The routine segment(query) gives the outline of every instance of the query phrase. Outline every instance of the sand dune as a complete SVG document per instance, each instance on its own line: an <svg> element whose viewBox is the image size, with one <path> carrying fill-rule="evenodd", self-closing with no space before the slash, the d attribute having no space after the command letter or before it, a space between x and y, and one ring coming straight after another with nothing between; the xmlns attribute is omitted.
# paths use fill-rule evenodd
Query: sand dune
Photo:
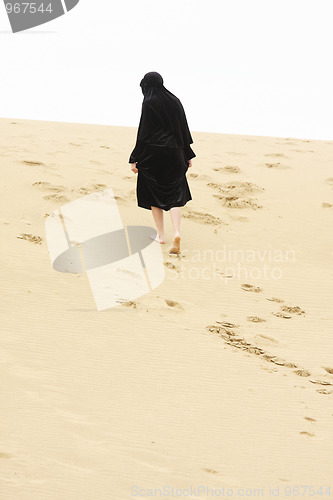
<svg viewBox="0 0 333 500"><path fill-rule="evenodd" d="M0 119L2 180L1 189L1 359L2 381L1 498L6 500L121 499L149 496L149 490L168 488L181 498L210 498L209 490L232 490L235 497L239 488L263 490L261 498L271 498L270 488L279 488L279 497L288 496L288 488L305 485L324 490L332 484L333 421L332 410L333 388L333 209L333 141L313 141L291 138L252 137L192 132L197 156L187 174L193 199L183 209L181 255L167 254L172 240L170 217L166 214L166 245L162 245L166 278L158 288L132 301L100 312L96 309L86 274L58 273L51 266L45 234L45 220L54 210L73 200L112 187L124 225L144 225L154 227L150 212L136 206L136 178L127 162L136 138L136 128Z"/></svg>

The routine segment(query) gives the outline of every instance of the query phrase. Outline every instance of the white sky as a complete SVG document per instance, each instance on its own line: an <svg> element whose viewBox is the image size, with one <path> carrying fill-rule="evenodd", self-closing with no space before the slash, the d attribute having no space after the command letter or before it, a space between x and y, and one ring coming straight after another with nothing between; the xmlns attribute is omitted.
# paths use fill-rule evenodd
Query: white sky
<svg viewBox="0 0 333 500"><path fill-rule="evenodd" d="M79 4L67 14L43 26L12 35L5 8L0 5L1 83L1 117L21 118L130 126L138 126L142 100L139 82L147 71L157 71L163 75L165 86L183 102L191 130L240 134L308 138L333 140L333 81L332 58L333 36L333 0L322 0L80 0Z"/></svg>

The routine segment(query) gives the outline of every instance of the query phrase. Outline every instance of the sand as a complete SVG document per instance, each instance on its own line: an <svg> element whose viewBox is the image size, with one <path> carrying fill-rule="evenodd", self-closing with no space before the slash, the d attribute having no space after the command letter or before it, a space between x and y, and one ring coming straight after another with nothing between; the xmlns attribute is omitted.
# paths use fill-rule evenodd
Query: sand
<svg viewBox="0 0 333 500"><path fill-rule="evenodd" d="M45 218L67 202L112 187L124 225L154 225L150 211L136 207L136 178L127 162L136 138L136 128L0 119L1 145L1 401L0 492L2 500L96 500L140 498L207 498L237 495L240 489L248 490L247 496L290 497L290 491L307 495L313 486L316 498L328 498L327 487L333 492L333 311L332 307L333 287L333 142L193 132L195 159L187 175L193 199L182 209L180 256L167 254L172 241L171 219L166 212L166 245L161 244L166 274L163 284L135 301L98 312L85 274L59 273L52 268L45 236Z"/></svg>

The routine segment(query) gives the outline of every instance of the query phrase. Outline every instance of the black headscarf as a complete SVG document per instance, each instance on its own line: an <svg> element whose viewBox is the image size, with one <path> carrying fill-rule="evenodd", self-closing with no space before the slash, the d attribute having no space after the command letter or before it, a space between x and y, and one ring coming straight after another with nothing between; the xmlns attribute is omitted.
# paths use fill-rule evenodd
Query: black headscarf
<svg viewBox="0 0 333 500"><path fill-rule="evenodd" d="M193 143L186 117L183 107L179 99L163 86L163 77L158 72L151 72L146 74L140 83L144 97L142 105L142 111L138 131L137 140L149 144L159 146L174 148L184 148Z"/></svg>

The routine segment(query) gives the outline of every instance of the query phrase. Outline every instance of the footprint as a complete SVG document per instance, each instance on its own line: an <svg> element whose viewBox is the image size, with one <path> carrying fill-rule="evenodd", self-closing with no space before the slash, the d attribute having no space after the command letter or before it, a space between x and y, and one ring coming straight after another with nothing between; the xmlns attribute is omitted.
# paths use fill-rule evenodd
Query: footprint
<svg viewBox="0 0 333 500"><path fill-rule="evenodd" d="M266 320L257 316L248 316L247 319L249 321L258 323L261 322L265 322ZM265 337L268 338L270 337Z"/></svg>
<svg viewBox="0 0 333 500"><path fill-rule="evenodd" d="M275 356L268 355L264 354L266 355L263 355L263 358L270 362L287 367L292 368L297 368L297 366L295 363L291 362L287 362Z"/></svg>
<svg viewBox="0 0 333 500"><path fill-rule="evenodd" d="M209 473L214 474L215 474L219 471L213 470L215 469L203 468L202 470Z"/></svg>
<svg viewBox="0 0 333 500"><path fill-rule="evenodd" d="M45 186L43 187L48 186L51 184L49 182L43 181L37 181L35 182L31 185L40 187Z"/></svg>
<svg viewBox="0 0 333 500"><path fill-rule="evenodd" d="M286 365L286 361L281 358L277 358L275 357L271 359L271 363L272 362L277 365L281 366L285 366Z"/></svg>
<svg viewBox="0 0 333 500"><path fill-rule="evenodd" d="M248 291L257 292L261 292L262 290L259 286L255 287L254 285L248 284L242 284L241 287L243 290Z"/></svg>
<svg viewBox="0 0 333 500"><path fill-rule="evenodd" d="M62 185L53 185L48 182L38 181L36 183L35 181L32 185L37 187L41 187L51 191L62 192L66 190L66 187Z"/></svg>
<svg viewBox="0 0 333 500"><path fill-rule="evenodd" d="M221 189L221 185L218 184L213 182L209 182L208 184L207 182L207 186L208 186L219 189L219 190Z"/></svg>
<svg viewBox="0 0 333 500"><path fill-rule="evenodd" d="M231 192L239 196L242 196L250 193L262 191L264 190L264 188L253 183L248 181L244 182L236 181L226 183L222 184L219 184L212 182L206 184L211 187L216 188L221 192L228 194Z"/></svg>
<svg viewBox="0 0 333 500"><path fill-rule="evenodd" d="M108 188L106 184L101 184L97 183L89 186L85 186L73 189L70 191L74 191L77 192L81 194L91 194L102 189Z"/></svg>
<svg viewBox="0 0 333 500"><path fill-rule="evenodd" d="M251 182L243 182L236 181L228 183L219 184L212 182L207 183L208 186L217 189L220 194L213 196L221 200L223 205L232 208L250 208L254 209L261 208L263 207L257 203L257 200L248 196L250 192L251 193L261 191L265 189Z"/></svg>
<svg viewBox="0 0 333 500"><path fill-rule="evenodd" d="M31 233L21 233L21 235L19 236L17 236L17 238L26 240L32 242L36 244L41 244L42 238L39 236L32 235Z"/></svg>
<svg viewBox="0 0 333 500"><path fill-rule="evenodd" d="M65 202L69 201L67 197L59 193L54 193L56 194L52 194L43 196L43 199L48 200L54 201L59 202L57 201Z"/></svg>
<svg viewBox="0 0 333 500"><path fill-rule="evenodd" d="M259 356L269 363L272 363L276 365L294 369L297 368L297 364L285 360L275 355L271 355L259 347L248 342L247 342L245 338L235 335L237 334L230 328L237 326L231 323L220 321L215 322L219 324L206 325L206 329L211 332L219 335L225 342L225 343L234 347ZM312 373L300 367L298 370L294 370L294 373L303 377L309 377ZM313 383L325 385L333 385L331 382L308 379ZM316 391L325 394L331 394L333 391L327 389L321 388ZM267 339L273 342L279 342L275 339L261 334L259 336ZM272 371L276 372L278 370L275 369L267 371Z"/></svg>
<svg viewBox="0 0 333 500"><path fill-rule="evenodd" d="M37 181L32 184L34 186L38 188L43 188L50 191L55 193L43 196L43 199L55 201L60 201L64 202L68 201L68 198L62 194L65 190L66 192L66 187L62 185L53 185L48 182L41 181Z"/></svg>
<svg viewBox="0 0 333 500"><path fill-rule="evenodd" d="M109 146L101 145L100 148L109 149L111 149Z"/></svg>
<svg viewBox="0 0 333 500"><path fill-rule="evenodd" d="M291 306L283 305L282 307L281 305L281 310L285 312L294 313L300 315L305 314L305 311L300 308L301 307L295 306Z"/></svg>
<svg viewBox="0 0 333 500"><path fill-rule="evenodd" d="M278 317L286 319L290 319L293 317L285 313L277 312L276 313L272 312L272 314Z"/></svg>
<svg viewBox="0 0 333 500"><path fill-rule="evenodd" d="M258 209L262 208L262 205L259 205L255 199L247 198L248 199L243 199L237 196L230 196L212 195L215 197L219 199L225 207L230 208L240 208L238 209L247 208L251 208L255 210Z"/></svg>
<svg viewBox="0 0 333 500"><path fill-rule="evenodd" d="M265 163L265 165L267 168L282 169L291 169L291 167L281 163L277 162L278 163Z"/></svg>
<svg viewBox="0 0 333 500"><path fill-rule="evenodd" d="M322 205L323 208L332 208L333 206L333 205L329 203L323 202Z"/></svg>
<svg viewBox="0 0 333 500"><path fill-rule="evenodd" d="M191 219L196 222L204 224L208 224L217 225L225 224L222 220L208 213L198 212L196 211L186 210L186 208L182 214L182 216L185 218Z"/></svg>
<svg viewBox="0 0 333 500"><path fill-rule="evenodd" d="M208 175L204 174L194 174L195 175L197 175L198 180L202 181L206 181L207 182L212 181L212 177ZM191 175L190 173L187 175ZM193 176L193 172L192 174Z"/></svg>
<svg viewBox="0 0 333 500"><path fill-rule="evenodd" d="M315 391L321 394L332 394L333 392L332 390L324 389L319 389Z"/></svg>
<svg viewBox="0 0 333 500"><path fill-rule="evenodd" d="M264 354L263 357L264 359L270 362L271 362L272 359L277 357L273 355Z"/></svg>
<svg viewBox="0 0 333 500"><path fill-rule="evenodd" d="M266 300L272 301L280 303L284 302L284 300L274 297L270 298L266 298Z"/></svg>
<svg viewBox="0 0 333 500"><path fill-rule="evenodd" d="M197 178L198 176L198 174L192 173L188 175L190 176L189 177L193 178Z"/></svg>
<svg viewBox="0 0 333 500"><path fill-rule="evenodd" d="M183 310L183 307L179 302L171 300L165 299L166 304L170 307L175 308L181 310Z"/></svg>
<svg viewBox="0 0 333 500"><path fill-rule="evenodd" d="M315 435L316 434L305 431L300 432L301 435L306 435L310 437L314 437Z"/></svg>
<svg viewBox="0 0 333 500"><path fill-rule="evenodd" d="M240 168L238 166L230 165L225 165L227 166L223 167L223 170L229 173L240 173Z"/></svg>
<svg viewBox="0 0 333 500"><path fill-rule="evenodd" d="M36 161L32 161L24 160L21 162L28 165L40 165L38 166L44 165L44 163Z"/></svg>
<svg viewBox="0 0 333 500"><path fill-rule="evenodd" d="M126 299L119 299L115 301L119 304L119 305L133 309L137 309L139 312L139 310L142 312L149 312L149 309L143 304L141 302L128 300Z"/></svg>
<svg viewBox="0 0 333 500"><path fill-rule="evenodd" d="M80 188L75 188L75 191L79 193L80 194L86 195L91 194L91 190L89 188L83 187L78 187Z"/></svg>
<svg viewBox="0 0 333 500"><path fill-rule="evenodd" d="M216 321L216 323L221 324L221 326L225 327L226 328L236 328L240 325L238 325L228 322Z"/></svg>
<svg viewBox="0 0 333 500"><path fill-rule="evenodd" d="M273 338L262 334L258 334L258 336L263 338L269 340L274 343L280 343L277 340Z"/></svg>
<svg viewBox="0 0 333 500"><path fill-rule="evenodd" d="M121 302L123 303L121 304L127 307L130 307L136 309L137 307L137 302L133 301L129 301L125 302Z"/></svg>
<svg viewBox="0 0 333 500"><path fill-rule="evenodd" d="M316 419L309 417L304 417L304 419L306 419L308 421L312 422L316 422Z"/></svg>
<svg viewBox="0 0 333 500"><path fill-rule="evenodd" d="M280 163L279 162L277 163L265 163L265 164L268 168L279 167Z"/></svg>
<svg viewBox="0 0 333 500"><path fill-rule="evenodd" d="M296 364L292 362L289 362L285 364L286 367L295 368L297 368L297 365Z"/></svg>
<svg viewBox="0 0 333 500"><path fill-rule="evenodd" d="M163 263L165 264L164 265L168 268L174 270L179 271L179 268L172 263L168 261Z"/></svg>
<svg viewBox="0 0 333 500"><path fill-rule="evenodd" d="M311 373L306 370L300 369L301 370L297 370L293 373L296 373L298 376L307 377L311 375Z"/></svg>
<svg viewBox="0 0 333 500"><path fill-rule="evenodd" d="M7 459L11 458L11 455L6 453L0 452L0 459Z"/></svg>
<svg viewBox="0 0 333 500"><path fill-rule="evenodd" d="M218 325L209 325L205 328L210 331L217 334L224 339L225 343L237 348L241 349L254 354L259 355L264 354L264 351L259 347L253 345L249 343L242 337L237 337L235 333L231 329Z"/></svg>
<svg viewBox="0 0 333 500"><path fill-rule="evenodd" d="M220 171L228 173L233 173L237 174L240 173L240 168L237 166L231 165L227 165L223 167L221 167L213 168L214 171Z"/></svg>
<svg viewBox="0 0 333 500"><path fill-rule="evenodd" d="M326 385L333 385L332 383L327 381L317 380L310 379L310 382L315 384Z"/></svg>
<svg viewBox="0 0 333 500"><path fill-rule="evenodd" d="M327 367L323 367L328 373L333 375L333 368Z"/></svg>
<svg viewBox="0 0 333 500"><path fill-rule="evenodd" d="M272 157L287 158L288 158L287 156L281 153L274 153L270 154L265 154L265 156Z"/></svg>

